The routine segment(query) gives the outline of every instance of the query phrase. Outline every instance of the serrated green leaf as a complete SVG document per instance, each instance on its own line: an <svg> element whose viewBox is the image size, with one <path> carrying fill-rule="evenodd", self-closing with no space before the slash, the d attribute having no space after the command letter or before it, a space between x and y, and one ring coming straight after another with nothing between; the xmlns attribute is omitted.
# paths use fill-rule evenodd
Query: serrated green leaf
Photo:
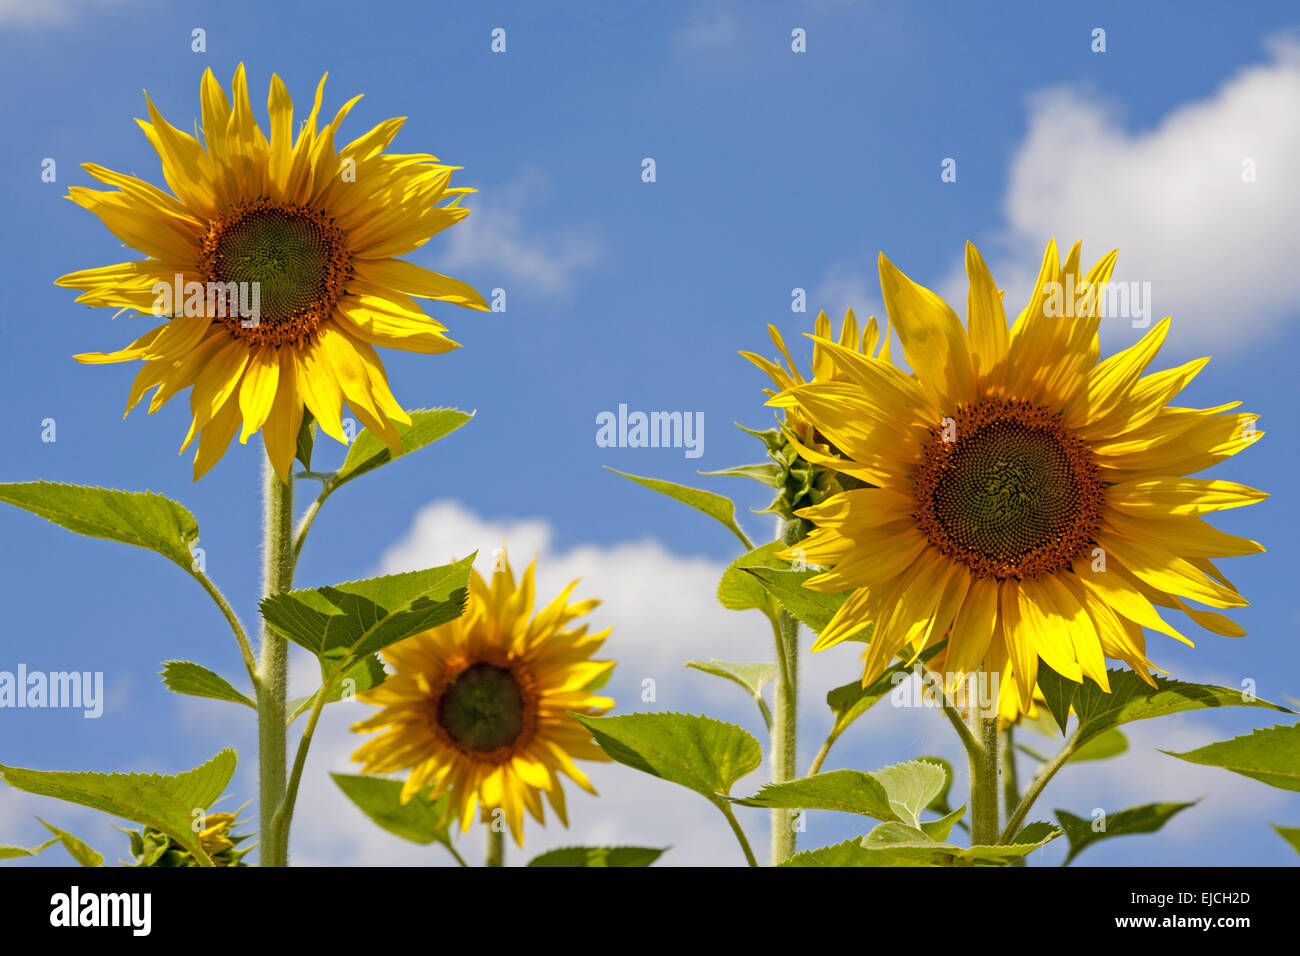
<svg viewBox="0 0 1300 956"><path fill-rule="evenodd" d="M924 832L896 823L884 823L865 838L796 854L781 865L796 867L852 866L873 867L927 866L938 867L1004 866L1029 854L1060 834L1055 828L1040 841L997 846L962 847L930 840Z"/></svg>
<svg viewBox="0 0 1300 956"><path fill-rule="evenodd" d="M181 660L164 661L164 669L161 673L165 685L171 690L180 694L228 701L243 704L256 710L256 704L249 698L237 690L226 680L207 668L193 662Z"/></svg>
<svg viewBox="0 0 1300 956"><path fill-rule="evenodd" d="M1153 688L1131 671L1115 669L1107 671L1112 693L1106 693L1090 681L1080 686L1075 694L1074 711L1080 722L1075 739L1080 745L1110 728L1129 722L1199 709L1233 706L1263 707L1291 714L1288 709L1257 698L1248 699L1241 690L1155 678L1158 688Z"/></svg>
<svg viewBox="0 0 1300 956"><path fill-rule="evenodd" d="M332 490L399 457L403 457L453 432L470 420L474 416L459 409L441 409L413 410L409 412L413 424L409 426L393 422L401 443L401 452L395 453L380 439L368 430L362 430L352 442L343 465L329 482Z"/></svg>
<svg viewBox="0 0 1300 956"><path fill-rule="evenodd" d="M854 770L836 770L782 783L766 784L754 796L732 801L744 806L774 809L816 809L848 812L914 827L920 826L920 814L942 790L948 778L943 766L922 761L909 761L868 773Z"/></svg>
<svg viewBox="0 0 1300 956"><path fill-rule="evenodd" d="M922 760L912 760L883 768L873 772L873 776L880 781L889 797L889 804L899 820L913 826L920 826L920 813L944 790L948 782L948 770L942 766Z"/></svg>
<svg viewBox="0 0 1300 956"><path fill-rule="evenodd" d="M84 867L99 867L103 865L103 856L74 835L52 825L40 817L36 818L54 835L57 842L61 843L77 863Z"/></svg>
<svg viewBox="0 0 1300 956"><path fill-rule="evenodd" d="M665 848L618 846L614 847L567 847L551 850L536 857L528 863L529 867L648 867L665 852Z"/></svg>
<svg viewBox="0 0 1300 956"><path fill-rule="evenodd" d="M1214 743L1187 753L1165 752L1180 759L1203 765L1220 767L1284 790L1300 791L1300 725L1277 725L1271 728L1257 729L1249 734Z"/></svg>
<svg viewBox="0 0 1300 956"><path fill-rule="evenodd" d="M944 758L932 755L928 755L917 759L937 765L944 771L945 781L940 791L930 803L926 809L943 814L949 813L952 809L949 803L949 796L954 776L953 768L950 762Z"/></svg>
<svg viewBox="0 0 1300 956"><path fill-rule="evenodd" d="M186 849L204 865L212 865L191 827L195 810L206 811L216 803L233 775L238 760L233 749L224 749L202 766L173 776L133 773L55 772L0 766L0 777L16 789L85 806L159 830Z"/></svg>
<svg viewBox="0 0 1300 956"><path fill-rule="evenodd" d="M325 704L333 703L377 686L385 680L387 675L382 662L377 655L371 654L354 664L346 674L334 682ZM288 713L287 723L291 725L295 719L313 708L319 688L315 694L290 700L286 706Z"/></svg>
<svg viewBox="0 0 1300 956"><path fill-rule="evenodd" d="M1059 808L1056 812L1056 816L1070 843L1070 849L1063 865L1068 865L1086 848L1104 839L1119 836L1152 833L1160 829L1176 814L1199 801L1186 803L1155 803L1138 806L1119 811L1104 818L1104 828L1100 831L1093 829L1097 821L1091 818L1081 818Z"/></svg>
<svg viewBox="0 0 1300 956"><path fill-rule="evenodd" d="M34 482L0 484L0 500L29 511L79 534L111 540L149 549L163 555L187 570L191 570L194 560L191 549L198 539L198 523L185 508L168 498L149 492L128 492L85 486L38 481Z"/></svg>
<svg viewBox="0 0 1300 956"><path fill-rule="evenodd" d="M698 510L720 522L741 540L747 549L752 549L752 542L735 521L735 505L729 498L710 492L662 480L632 475L604 466L610 471Z"/></svg>
<svg viewBox="0 0 1300 956"><path fill-rule="evenodd" d="M736 781L757 769L762 759L761 747L755 738L738 726L708 717L674 713L656 713L598 717L573 714L574 718L589 730L602 750L615 761L688 788L703 795L721 807L725 805L721 795L726 795Z"/></svg>
<svg viewBox="0 0 1300 956"><path fill-rule="evenodd" d="M450 827L453 820L450 810L450 795L445 793L436 800L429 801L429 787L425 789L404 804L399 800L403 785L401 781L372 776L337 773L331 773L331 777L346 796L375 823L385 830L403 839L423 845L437 842L450 847Z"/></svg>
<svg viewBox="0 0 1300 956"><path fill-rule="evenodd" d="M474 554L456 563L426 570L384 576L322 588L297 590L265 598L261 604L263 618L281 635L315 654L331 673L385 647L460 616L467 600L469 577Z"/></svg>
<svg viewBox="0 0 1300 956"><path fill-rule="evenodd" d="M1300 853L1300 827L1289 827L1273 824L1272 825L1275 831L1294 848L1299 855Z"/></svg>
<svg viewBox="0 0 1300 956"><path fill-rule="evenodd" d="M1023 826L1010 842L1014 844L1040 844L1048 842L1061 834L1060 828L1050 823L1042 821L1035 821Z"/></svg>

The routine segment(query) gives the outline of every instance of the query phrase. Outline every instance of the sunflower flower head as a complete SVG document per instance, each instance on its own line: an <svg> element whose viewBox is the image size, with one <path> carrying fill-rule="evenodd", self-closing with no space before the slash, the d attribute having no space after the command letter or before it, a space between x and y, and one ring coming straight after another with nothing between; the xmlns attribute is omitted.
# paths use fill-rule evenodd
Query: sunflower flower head
<svg viewBox="0 0 1300 956"><path fill-rule="evenodd" d="M1183 611L1194 624L1221 635L1242 636L1242 627L1216 611L1248 604L1219 570L1213 559L1262 552L1259 543L1221 532L1201 516L1257 502L1267 494L1234 482L1186 477L1240 452L1263 434L1236 402L1202 410L1169 404L1210 360L1199 359L1169 370L1145 374L1171 325L1167 318L1125 351L1099 361L1100 298L1117 259L1112 252L1084 274L1077 243L1063 262L1050 242L1029 302L1009 329L1000 294L975 246L965 249L969 291L966 327L940 297L910 280L880 256L883 299L913 373L829 340L818 342L841 376L835 381L793 382L769 402L808 421L840 454L828 454L791 431L790 440L808 460L871 486L844 491L798 513L816 527L798 547L804 560L827 569L805 583L816 591L850 593L814 645L814 651L839 643L874 621L874 634L864 656L864 681L874 681L898 654L910 659L947 639L945 650L928 664L954 680L983 668L998 675L1003 719L1032 710L1040 662L1070 681L1090 680L1109 692L1105 658L1120 660L1151 684L1144 627L1190 643L1156 608Z"/></svg>
<svg viewBox="0 0 1300 956"><path fill-rule="evenodd" d="M591 659L610 631L587 634L587 627L570 625L599 605L595 600L568 603L577 580L534 616L534 564L530 564L518 585L503 551L490 583L474 572L466 610L462 617L391 646L382 652L393 672L382 684L358 697L383 709L352 727L353 732L382 732L353 753L365 773L409 772L400 798L406 803L431 784L430 801L449 793L451 811L468 831L478 806L486 823L503 814L517 843L522 845L524 810L544 824L543 793L563 825L568 825L561 775L594 795L595 789L573 760L609 760L570 713L599 716L614 705L613 699L595 694L615 666L613 661Z"/></svg>
<svg viewBox="0 0 1300 956"><path fill-rule="evenodd" d="M817 431L814 423L796 408L785 407L780 414L780 427L764 431L743 429L761 440L772 465L757 472L752 469L740 471L778 490L778 496L766 510L790 522L799 508L822 502L827 495L847 482L854 487L859 486L854 480L836 475L802 457L787 435L792 433L804 444L829 454L837 453ZM769 336L781 357L775 362L753 352L740 352L742 356L768 374L776 388L763 390L770 397L806 381L775 326L768 325ZM869 355L875 354L879 341L882 355L888 358L889 332L887 327L882 338L875 317L869 318L860 335L858 321L850 308L841 324L838 345ZM832 382L843 379L843 375L831 360L823 344L831 338L832 326L825 312L819 312L814 325L812 369L813 381Z"/></svg>
<svg viewBox="0 0 1300 956"><path fill-rule="evenodd" d="M247 867L242 858L254 847L238 848L249 836L235 834L232 829L239 825L238 813L212 813L203 819L199 836L200 844L214 865L220 867ZM138 831L126 831L130 837L133 862L125 865L136 867L197 867L201 865L190 851L176 843L166 834L152 827L145 827Z"/></svg>
<svg viewBox="0 0 1300 956"><path fill-rule="evenodd" d="M244 443L260 429L271 462L283 480L288 476L304 414L310 414L326 433L346 444L341 412L345 403L357 419L396 451L401 443L393 423L411 424L393 395L375 346L438 354L457 347L413 296L486 311L482 297L466 284L400 258L469 214L459 203L470 188L449 186L453 168L424 153L385 153L404 120L390 119L340 148L335 146L338 129L359 97L349 100L327 124L320 115L325 79L318 84L312 109L295 133L293 105L280 77L272 76L268 101L269 137L253 116L243 64L234 72L233 104L209 69L201 79L201 127L192 135L169 124L146 96L149 119L136 121L158 154L169 191L92 163L83 168L113 189L70 188L68 198L96 214L117 237L146 258L63 275L55 284L83 291L76 301L166 320L120 351L77 355L85 363L144 362L128 394L127 413L151 391L150 414L188 387L193 421L181 452L197 439L195 481L223 456L236 432Z"/></svg>

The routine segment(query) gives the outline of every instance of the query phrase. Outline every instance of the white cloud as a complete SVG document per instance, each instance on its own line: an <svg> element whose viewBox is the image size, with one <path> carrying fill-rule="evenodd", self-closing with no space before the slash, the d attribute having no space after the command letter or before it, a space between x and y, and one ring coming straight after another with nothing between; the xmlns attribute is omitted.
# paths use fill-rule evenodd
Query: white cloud
<svg viewBox="0 0 1300 956"><path fill-rule="evenodd" d="M1003 202L1006 223L976 241L1002 290L1011 321L1027 299L1047 240L1055 236L1063 256L1075 239L1082 239L1085 267L1113 248L1120 249L1114 282L1150 283L1150 325L1169 314L1174 324L1166 348L1169 352L1223 353L1265 340L1282 322L1300 312L1300 270L1295 267L1295 249L1300 246L1300 191L1295 188L1294 158L1300 154L1300 40L1279 39L1270 44L1271 61L1241 70L1206 98L1181 105L1144 130L1127 130L1117 109L1080 89L1060 86L1030 96L1027 134L1013 155ZM862 315L873 307L882 318L874 256L831 264L808 305L829 312L851 305ZM894 259L914 280L931 286L964 317L968 289L960 248L948 265L936 268ZM1105 319L1101 331L1107 350L1123 347L1144 333L1126 316ZM1256 182L1243 182L1243 161L1254 163Z"/></svg>
<svg viewBox="0 0 1300 956"><path fill-rule="evenodd" d="M1292 39L1271 43L1271 61L1244 69L1223 83L1211 96L1174 108L1150 129L1129 131L1114 108L1074 88L1054 88L1031 97L1027 135L1013 158L1004 204L1008 229L1000 242L1005 254L989 258L1000 286L1008 289L1008 311L1019 308L1036 271L1046 239L1054 235L1064 247L1081 237L1089 264L1108 249L1120 248L1116 279L1151 283L1154 320L1173 315L1172 348L1226 350L1264 339L1278 323L1300 310L1300 271L1295 266L1295 250L1300 243L1300 191L1295 188L1295 157L1300 154L1300 43ZM1115 318L1104 323L1103 332L1128 341L1139 334L1127 319ZM1256 182L1243 182L1243 163L1254 162ZM964 279L953 279L961 303L965 304Z"/></svg>
<svg viewBox="0 0 1300 956"><path fill-rule="evenodd" d="M470 202L472 213L447 234L446 251L439 257L438 266L442 271L453 272L466 268L492 270L509 295L511 283L546 296L565 296L570 293L579 274L593 266L601 258L601 241L590 229L568 226L544 230L535 229L526 222L526 214L534 207L545 203L550 197L552 189L550 177L539 168L529 167L509 182L473 195Z"/></svg>

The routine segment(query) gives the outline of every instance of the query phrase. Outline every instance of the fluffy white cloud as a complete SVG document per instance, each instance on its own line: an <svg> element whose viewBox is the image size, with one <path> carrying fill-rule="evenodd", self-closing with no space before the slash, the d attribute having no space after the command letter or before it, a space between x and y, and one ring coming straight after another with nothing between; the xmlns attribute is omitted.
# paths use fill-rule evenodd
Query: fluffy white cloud
<svg viewBox="0 0 1300 956"><path fill-rule="evenodd" d="M1300 271L1295 268L1294 251L1300 242L1300 191L1295 188L1295 157L1300 154L1300 42L1279 40L1271 44L1271 61L1241 70L1206 98L1176 107L1147 130L1128 130L1118 110L1073 88L1056 88L1032 97L1027 135L1013 157L1004 204L1007 226L1002 255L989 257L1000 285L1009 290L1008 306L1018 309L1034 276L1045 239L1054 235L1064 245L1082 237L1088 262L1114 247L1121 249L1116 279L1151 284L1153 320L1173 315L1172 348L1226 351L1263 340L1278 323L1300 311ZM1112 318L1104 326L1119 344L1139 334L1125 318ZM965 303L964 282L957 282L960 303Z"/></svg>
<svg viewBox="0 0 1300 956"><path fill-rule="evenodd" d="M1119 109L1075 87L1056 87L1030 96L1027 134L1012 156L1003 204L1005 224L976 240L1005 296L1012 320L1027 298L1047 239L1055 236L1064 253L1072 242L1082 238L1086 265L1114 247L1121 250L1114 280L1149 289L1150 325L1170 314L1175 322L1166 349L1173 353L1223 353L1265 341L1282 322L1300 312L1300 269L1295 268L1294 251L1300 243L1300 190L1295 189L1295 157L1300 155L1300 41L1281 38L1271 43L1269 61L1240 70L1207 98L1182 104L1145 129L1129 130ZM815 308L879 309L878 278L873 260L832 263L809 305ZM920 283L931 285L964 316L967 290L961 250L944 269L898 260L896 264ZM1144 333L1130 315L1104 320L1101 331L1106 349L1121 348Z"/></svg>
<svg viewBox="0 0 1300 956"><path fill-rule="evenodd" d="M538 231L526 222L526 213L549 200L552 189L550 177L541 169L530 166L509 182L474 194L471 198L472 213L454 228L446 232L445 250L436 263L440 270L453 273L465 268L492 270L509 295L511 284L516 284L531 292L549 296L563 296L570 293L579 274L593 266L601 257L601 240L588 229L570 226Z"/></svg>

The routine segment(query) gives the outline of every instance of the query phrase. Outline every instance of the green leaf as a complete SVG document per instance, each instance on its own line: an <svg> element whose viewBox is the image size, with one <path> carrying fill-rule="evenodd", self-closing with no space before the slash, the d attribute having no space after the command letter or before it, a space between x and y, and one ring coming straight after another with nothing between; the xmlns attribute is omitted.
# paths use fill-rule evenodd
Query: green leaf
<svg viewBox="0 0 1300 956"><path fill-rule="evenodd" d="M450 795L445 793L433 802L429 800L430 788L425 788L404 804L399 801L403 785L401 781L379 777L338 773L331 773L331 777L347 797L374 822L385 830L403 839L423 845L436 842L450 847L450 827L453 820L450 811Z"/></svg>
<svg viewBox="0 0 1300 956"><path fill-rule="evenodd" d="M237 760L234 749L225 749L200 767L173 776L134 773L52 772L0 766L0 777L16 789L89 807L157 829L185 848L203 864L211 863L191 827L195 811L206 811L216 803L233 775Z"/></svg>
<svg viewBox="0 0 1300 956"><path fill-rule="evenodd" d="M1058 808L1056 816L1070 843L1070 851L1062 865L1068 865L1086 848L1104 839L1112 837L1156 832L1175 815L1185 809L1194 805L1197 801L1187 803L1155 803L1129 808L1109 815L1099 821L1089 818L1081 818ZM1097 823L1102 823L1105 829L1099 830L1093 829Z"/></svg>
<svg viewBox="0 0 1300 956"><path fill-rule="evenodd" d="M782 783L767 783L753 796L733 801L744 806L768 809L807 809L832 810L859 814L885 821L896 821L900 819L890 805L889 795L883 783L870 773L845 769L826 772Z"/></svg>
<svg viewBox="0 0 1300 956"><path fill-rule="evenodd" d="M342 466L329 482L332 489L398 458L424 447L456 430L470 420L474 415L455 409L410 410L411 426L393 423L400 439L401 452L395 453L369 430L362 430L353 441Z"/></svg>
<svg viewBox="0 0 1300 956"><path fill-rule="evenodd" d="M1155 678L1158 688L1153 688L1130 670L1108 670L1111 693L1106 693L1090 681L1079 686L1074 699L1074 711L1079 719L1076 741L1080 745L1111 728L1128 722L1200 709L1233 706L1263 707L1291 714L1288 709L1257 698L1248 699L1241 690Z"/></svg>
<svg viewBox="0 0 1300 956"><path fill-rule="evenodd" d="M260 603L264 619L281 634L316 655L331 674L385 647L460 616L467 600L469 577L474 554L458 562L426 570L379 577L322 588L298 590L268 597Z"/></svg>
<svg viewBox="0 0 1300 956"><path fill-rule="evenodd" d="M1012 844L1033 844L1040 845L1049 841L1062 833L1059 827L1043 821L1035 821L1023 826L1012 840Z"/></svg>
<svg viewBox="0 0 1300 956"><path fill-rule="evenodd" d="M803 582L820 572L808 570L798 571L767 567L744 567L745 572L757 578L764 588L785 610L816 633L821 633L847 597L849 592L827 594L802 587ZM868 624L863 630L852 636L850 640L867 641L874 625Z"/></svg>
<svg viewBox="0 0 1300 956"><path fill-rule="evenodd" d="M311 471L311 460L314 446L315 434L315 426L313 414L309 410L305 410L296 441L295 457L307 471Z"/></svg>
<svg viewBox="0 0 1300 956"><path fill-rule="evenodd" d="M0 500L29 511L79 534L116 541L149 549L163 555L189 571L194 561L191 549L198 539L198 524L188 510L170 499L150 492L128 492L92 487L41 481L36 482L0 484Z"/></svg>
<svg viewBox="0 0 1300 956"><path fill-rule="evenodd" d="M342 677L335 681L326 700L326 704L332 703L373 688L383 682L388 677L382 662L376 655L372 654L359 661ZM304 713L311 710L320 691L319 688L315 694L290 700L287 705L288 717L286 723L290 724ZM350 679L354 683L346 684Z"/></svg>
<svg viewBox="0 0 1300 956"><path fill-rule="evenodd" d="M1040 660L1039 664L1038 685L1043 694L1047 708L1059 728L1063 731L1067 726L1069 714L1076 694L1081 685L1063 677Z"/></svg>
<svg viewBox="0 0 1300 956"><path fill-rule="evenodd" d="M937 764L914 760L869 773L855 770L836 770L783 783L765 784L755 796L732 801L745 806L764 808L833 810L860 814L884 821L901 823L911 827L920 827L920 815L943 789L947 782L947 771Z"/></svg>
<svg viewBox="0 0 1300 956"><path fill-rule="evenodd" d="M181 660L172 660L164 663L164 669L161 673L165 685L174 692L186 695L222 700L243 704L256 710L256 704L249 698L237 690L226 680L207 668L193 662Z"/></svg>
<svg viewBox="0 0 1300 956"><path fill-rule="evenodd" d="M614 760L649 774L686 787L706 797L721 808L725 806L724 798L735 782L758 768L763 757L757 740L740 727L707 717L675 713L647 713L602 717L571 715L588 729L604 752Z"/></svg>
<svg viewBox="0 0 1300 956"><path fill-rule="evenodd" d="M1272 823L1273 829L1295 849L1297 853L1300 853L1300 827L1286 827Z"/></svg>
<svg viewBox="0 0 1300 956"><path fill-rule="evenodd" d="M705 476L733 476L750 478L772 488L781 488L782 472L780 467L772 462L764 463L736 466L717 471L699 472Z"/></svg>
<svg viewBox="0 0 1300 956"><path fill-rule="evenodd" d="M1211 744L1187 753L1165 752L1180 759L1199 764L1220 767L1284 790L1300 791L1300 725L1278 725L1271 728L1257 729L1250 734Z"/></svg>
<svg viewBox="0 0 1300 956"><path fill-rule="evenodd" d="M708 515L721 523L740 539L747 549L753 549L753 544L735 521L735 505L729 498L709 492L662 480L632 475L605 466L607 470L681 502Z"/></svg>
<svg viewBox="0 0 1300 956"><path fill-rule="evenodd" d="M536 857L528 863L528 867L648 867L663 854L666 849L642 847L619 846L615 847L568 847L551 850Z"/></svg>
<svg viewBox="0 0 1300 956"><path fill-rule="evenodd" d="M103 856L75 836L50 824L38 816L37 818L55 837L56 841L61 843L78 864L84 867L99 867L103 865Z"/></svg>
<svg viewBox="0 0 1300 956"><path fill-rule="evenodd" d="M1031 853L1060 834L1059 830L1053 829L1037 841L998 846L961 847L931 840L924 832L898 823L883 823L864 838L797 854L781 865L796 867L851 866L874 867L926 866L937 867L1004 866Z"/></svg>
<svg viewBox="0 0 1300 956"><path fill-rule="evenodd" d="M931 839L937 841L946 841L955 825L961 820L966 811L966 804L946 814L937 820L921 822L920 829Z"/></svg>
<svg viewBox="0 0 1300 956"><path fill-rule="evenodd" d="M52 846L60 842L58 838L54 838L36 847L27 848L9 845L0 845L0 861L11 859L33 857Z"/></svg>
<svg viewBox="0 0 1300 956"><path fill-rule="evenodd" d="M939 756L928 755L918 759L941 767L945 774L945 782L940 791L926 809L943 814L950 813L949 796L954 776L953 767L949 761Z"/></svg>
<svg viewBox="0 0 1300 956"><path fill-rule="evenodd" d="M718 584L717 597L720 604L725 608L739 611L753 609L761 610L766 614L770 613L770 600L766 590L759 581L745 571L744 567L754 563L763 565L782 563L773 556L785 546L779 541L775 541L750 551L732 562L724 572Z"/></svg>
<svg viewBox="0 0 1300 956"><path fill-rule="evenodd" d="M1068 760L1075 762L1108 759L1128 751L1128 740L1120 730L1112 728L1094 737L1073 753Z"/></svg>
<svg viewBox="0 0 1300 956"><path fill-rule="evenodd" d="M913 760L876 770L872 775L883 784L889 798L889 804L898 819L913 826L919 826L921 813L949 784L949 770L943 766L922 760Z"/></svg>

